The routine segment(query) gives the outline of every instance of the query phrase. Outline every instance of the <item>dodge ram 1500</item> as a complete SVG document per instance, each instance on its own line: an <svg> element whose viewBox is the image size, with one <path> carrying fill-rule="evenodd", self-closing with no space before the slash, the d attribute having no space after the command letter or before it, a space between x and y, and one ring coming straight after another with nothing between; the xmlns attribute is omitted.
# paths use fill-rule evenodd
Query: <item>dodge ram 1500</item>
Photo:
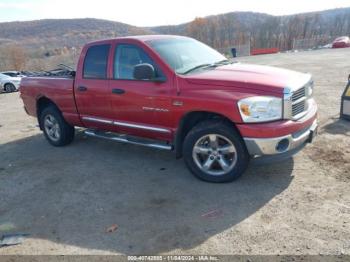
<svg viewBox="0 0 350 262"><path fill-rule="evenodd" d="M245 64L232 62L210 47L193 39L179 36L155 36L150 35L120 38L89 43L82 50L76 70L66 77L31 77L23 78L20 88L21 96L27 113L38 118L39 125L48 141L55 146L63 146L73 142L75 127L85 128L85 133L89 136L167 150L174 150L177 158L183 157L189 169L200 179L213 182L227 182L238 178L246 169L250 159L270 155L291 155L313 139L317 126L317 107L313 97L313 81L311 75L272 67Z"/></svg>

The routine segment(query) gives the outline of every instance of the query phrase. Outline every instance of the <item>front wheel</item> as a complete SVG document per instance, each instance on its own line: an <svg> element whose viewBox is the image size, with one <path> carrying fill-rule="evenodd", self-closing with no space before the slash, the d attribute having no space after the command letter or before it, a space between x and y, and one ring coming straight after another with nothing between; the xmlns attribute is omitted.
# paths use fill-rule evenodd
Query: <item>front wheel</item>
<svg viewBox="0 0 350 262"><path fill-rule="evenodd" d="M16 91L16 87L11 83L7 83L6 85L5 83L4 90L6 93L10 93Z"/></svg>
<svg viewBox="0 0 350 262"><path fill-rule="evenodd" d="M49 143L55 146L63 146L68 144L72 142L74 138L74 127L68 124L63 117L59 110L54 106L49 106L44 109L40 115L40 125L43 130L45 136Z"/></svg>
<svg viewBox="0 0 350 262"><path fill-rule="evenodd" d="M191 130L186 137L184 143L184 151L183 153L185 161L190 170L200 179L210 182L230 182L240 177L246 169L249 162L249 157L244 143L238 132L228 124L221 121L208 120L200 123Z"/></svg>

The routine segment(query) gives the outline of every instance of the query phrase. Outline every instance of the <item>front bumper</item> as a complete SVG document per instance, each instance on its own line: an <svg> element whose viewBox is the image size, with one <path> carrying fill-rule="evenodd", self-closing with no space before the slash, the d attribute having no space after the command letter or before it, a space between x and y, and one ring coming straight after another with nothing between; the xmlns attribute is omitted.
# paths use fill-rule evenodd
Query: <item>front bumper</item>
<svg viewBox="0 0 350 262"><path fill-rule="evenodd" d="M245 143L248 151L250 155L255 156L274 155L279 154L286 153L295 149L299 148L308 143L311 143L313 139L317 133L317 128L318 126L316 118L310 127L309 126L301 130L291 134L283 136L270 138L244 138Z"/></svg>

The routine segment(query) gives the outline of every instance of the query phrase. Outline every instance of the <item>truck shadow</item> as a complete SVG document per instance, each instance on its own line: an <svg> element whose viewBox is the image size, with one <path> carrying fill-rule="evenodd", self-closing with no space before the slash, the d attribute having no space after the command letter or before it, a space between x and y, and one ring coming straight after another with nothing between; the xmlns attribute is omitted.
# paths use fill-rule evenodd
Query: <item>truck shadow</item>
<svg viewBox="0 0 350 262"><path fill-rule="evenodd" d="M335 120L323 127L323 130L327 133L333 134L336 135L343 135L350 136L350 121L342 119L333 119Z"/></svg>
<svg viewBox="0 0 350 262"><path fill-rule="evenodd" d="M277 195L284 191L292 181L293 159L287 160L283 163L261 166L251 166L240 180L227 184L212 184L199 181L190 174L181 160L176 160L172 153L134 146L108 142L85 137L80 134L72 145L64 148L54 148L45 141L42 134L2 145L0 151L3 157L0 166L0 224L6 222L14 225L14 228L5 231L30 233L32 238L45 239L57 243L91 249L116 252L127 254L155 254L172 251L177 249L186 250L196 247L213 236L229 230L255 213ZM118 225L117 231L106 234L105 229L114 224Z"/></svg>

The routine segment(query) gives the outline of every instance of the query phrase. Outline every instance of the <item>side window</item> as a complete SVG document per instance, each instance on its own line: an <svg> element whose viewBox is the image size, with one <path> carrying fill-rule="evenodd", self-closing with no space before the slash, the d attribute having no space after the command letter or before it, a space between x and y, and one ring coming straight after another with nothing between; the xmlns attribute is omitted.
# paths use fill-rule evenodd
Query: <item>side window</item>
<svg viewBox="0 0 350 262"><path fill-rule="evenodd" d="M163 75L155 63L144 50L134 45L126 44L118 44L115 51L114 66L114 79L121 79L132 80L134 79L133 75L134 67L139 64L146 63L153 65L156 73L156 77L163 77Z"/></svg>
<svg viewBox="0 0 350 262"><path fill-rule="evenodd" d="M99 45L93 46L89 48L85 57L83 68L83 78L100 79L106 79L107 77L107 71L108 57L110 46L109 44L105 44L103 45Z"/></svg>

